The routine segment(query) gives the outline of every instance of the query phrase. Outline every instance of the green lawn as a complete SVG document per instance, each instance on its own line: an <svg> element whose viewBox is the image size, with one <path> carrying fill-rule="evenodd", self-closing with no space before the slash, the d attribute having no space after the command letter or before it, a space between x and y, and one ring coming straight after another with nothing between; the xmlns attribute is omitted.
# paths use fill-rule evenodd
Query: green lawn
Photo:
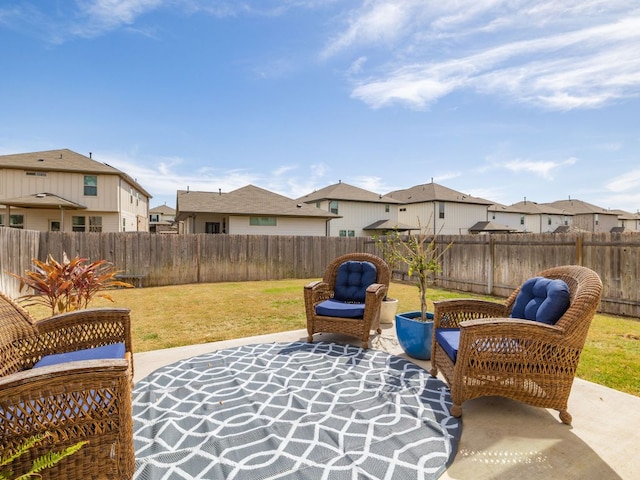
<svg viewBox="0 0 640 480"><path fill-rule="evenodd" d="M115 303L99 298L91 306L119 306L131 309L134 350L138 352L306 328L302 288L310 280L283 280L256 282L197 284L139 289L122 289L109 292ZM592 324L578 370L578 377L635 395L640 396L640 320L597 314ZM389 295L399 299L399 311L419 310L418 288L414 286L392 282ZM429 289L428 296L430 300L473 296L465 293L435 289ZM31 309L35 316L42 317L49 313L42 309Z"/></svg>

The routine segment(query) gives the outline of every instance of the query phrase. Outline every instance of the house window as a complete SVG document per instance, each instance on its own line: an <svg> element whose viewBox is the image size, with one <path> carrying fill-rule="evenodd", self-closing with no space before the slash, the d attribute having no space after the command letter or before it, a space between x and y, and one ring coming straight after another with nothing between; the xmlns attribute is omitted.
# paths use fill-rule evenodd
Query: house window
<svg viewBox="0 0 640 480"><path fill-rule="evenodd" d="M348 230L347 235L349 237L355 237L355 231L353 230Z"/></svg>
<svg viewBox="0 0 640 480"><path fill-rule="evenodd" d="M133 204L134 193L133 188L130 188L130 204Z"/></svg>
<svg viewBox="0 0 640 480"><path fill-rule="evenodd" d="M338 214L338 201L336 200L332 200L329 204L329 210L331 213Z"/></svg>
<svg viewBox="0 0 640 480"><path fill-rule="evenodd" d="M9 227L14 228L23 229L24 227L24 216L22 215L10 215L10 220ZM5 217L2 213L2 215L0 215L0 227L4 227L5 225Z"/></svg>
<svg viewBox="0 0 640 480"><path fill-rule="evenodd" d="M276 217L250 217L250 221L249 222L250 226L277 226L277 221Z"/></svg>
<svg viewBox="0 0 640 480"><path fill-rule="evenodd" d="M72 216L72 231L75 232L85 232L86 230L86 217L82 216Z"/></svg>
<svg viewBox="0 0 640 480"><path fill-rule="evenodd" d="M385 213L389 213L390 211L390 206L389 204L385 204Z"/></svg>
<svg viewBox="0 0 640 480"><path fill-rule="evenodd" d="M89 232L102 232L102 217L100 216L89 216Z"/></svg>
<svg viewBox="0 0 640 480"><path fill-rule="evenodd" d="M50 221L50 229L48 229L52 232L60 232L61 230L61 225L60 221L57 221L54 220Z"/></svg>
<svg viewBox="0 0 640 480"><path fill-rule="evenodd" d="M97 196L97 176L93 175L84 175L84 196Z"/></svg>
<svg viewBox="0 0 640 480"><path fill-rule="evenodd" d="M439 202L439 219L444 219L445 217L445 203L443 202Z"/></svg>
<svg viewBox="0 0 640 480"><path fill-rule="evenodd" d="M139 202L140 196L139 192L136 192L136 206L139 206Z"/></svg>
<svg viewBox="0 0 640 480"><path fill-rule="evenodd" d="M548 225L551 225L552 224L552 220L551 215L548 215Z"/></svg>
<svg viewBox="0 0 640 480"><path fill-rule="evenodd" d="M122 218L122 230L123 232L126 231L126 219L124 218Z"/></svg>
<svg viewBox="0 0 640 480"><path fill-rule="evenodd" d="M495 220L496 218L495 212L492 212L492 220Z"/></svg>
<svg viewBox="0 0 640 480"><path fill-rule="evenodd" d="M339 236L342 237L346 237L347 235L347 234L346 230L340 230L339 232Z"/></svg>
<svg viewBox="0 0 640 480"><path fill-rule="evenodd" d="M599 223L599 214L595 213L597 214L594 214L595 225L598 225Z"/></svg>
<svg viewBox="0 0 640 480"><path fill-rule="evenodd" d="M205 222L205 233L210 234L219 234L220 232L220 223L218 222Z"/></svg>
<svg viewBox="0 0 640 480"><path fill-rule="evenodd" d="M321 203L322 202L318 201L316 203L316 208L321 208Z"/></svg>
<svg viewBox="0 0 640 480"><path fill-rule="evenodd" d="M568 221L566 216L563 216L563 223L566 227L568 225Z"/></svg>
<svg viewBox="0 0 640 480"><path fill-rule="evenodd" d="M35 176L46 177L48 173L44 172L36 172L28 171L26 172L25 172L27 176Z"/></svg>
<svg viewBox="0 0 640 480"><path fill-rule="evenodd" d="M404 212L406 211L406 207L403 207L399 209L400 212Z"/></svg>
<svg viewBox="0 0 640 480"><path fill-rule="evenodd" d="M24 215L19 214L21 215L10 215L10 222L9 226L12 228L23 229L24 227Z"/></svg>
<svg viewBox="0 0 640 480"><path fill-rule="evenodd" d="M160 220L160 215L158 214L150 214L150 218L149 216L150 222L159 222Z"/></svg>
<svg viewBox="0 0 640 480"><path fill-rule="evenodd" d="M520 224L523 225L525 224L525 216L526 215L522 214L520 216Z"/></svg>

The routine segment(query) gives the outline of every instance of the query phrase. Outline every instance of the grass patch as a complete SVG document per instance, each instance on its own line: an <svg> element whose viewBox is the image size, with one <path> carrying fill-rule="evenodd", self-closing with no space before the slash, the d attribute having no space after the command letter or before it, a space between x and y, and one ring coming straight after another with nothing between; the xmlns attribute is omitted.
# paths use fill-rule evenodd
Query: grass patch
<svg viewBox="0 0 640 480"><path fill-rule="evenodd" d="M131 308L133 345L136 352L203 343L306 328L302 288L310 280L281 280L256 282L197 284L136 289L125 289L110 291L115 303L102 299L96 299L91 306L117 306ZM640 397L640 320L597 314L592 323L577 373L580 378ZM420 310L418 290L416 286L392 283L388 296L399 299L399 311ZM432 288L427 292L430 301L451 298L470 297L500 300L490 297ZM47 309L30 308L31 313L39 319L48 315Z"/></svg>

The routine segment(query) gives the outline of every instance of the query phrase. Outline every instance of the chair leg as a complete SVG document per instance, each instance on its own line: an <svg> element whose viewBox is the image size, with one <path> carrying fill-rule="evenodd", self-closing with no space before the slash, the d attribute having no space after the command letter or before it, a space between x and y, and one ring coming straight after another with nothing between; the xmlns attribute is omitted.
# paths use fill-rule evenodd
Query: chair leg
<svg viewBox="0 0 640 480"><path fill-rule="evenodd" d="M572 419L572 417L569 412L565 409L563 410L559 410L559 415L560 419L563 423L567 425L571 425Z"/></svg>
<svg viewBox="0 0 640 480"><path fill-rule="evenodd" d="M430 370L430 375L434 377L437 377L438 371L437 367L433 366Z"/></svg>
<svg viewBox="0 0 640 480"><path fill-rule="evenodd" d="M313 335L309 334L307 338L308 343L312 343L313 341Z"/></svg>
<svg viewBox="0 0 640 480"><path fill-rule="evenodd" d="M457 404L453 404L450 409L450 411L451 415L457 418L461 417L462 415L462 406Z"/></svg>

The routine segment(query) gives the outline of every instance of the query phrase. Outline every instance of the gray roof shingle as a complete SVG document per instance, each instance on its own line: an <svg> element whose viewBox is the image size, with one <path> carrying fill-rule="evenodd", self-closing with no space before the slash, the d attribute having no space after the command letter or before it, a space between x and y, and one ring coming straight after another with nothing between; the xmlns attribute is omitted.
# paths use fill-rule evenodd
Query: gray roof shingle
<svg viewBox="0 0 640 480"><path fill-rule="evenodd" d="M432 183L417 185L407 189L394 191L386 195L407 204L440 201L459 203L486 205L491 205L495 202L465 194L432 182Z"/></svg>
<svg viewBox="0 0 640 480"><path fill-rule="evenodd" d="M204 212L213 213L239 215L270 215L304 217L339 218L341 216L317 208L276 193L252 185L248 185L228 193L222 193L178 190L177 195L177 209L179 214Z"/></svg>
<svg viewBox="0 0 640 480"><path fill-rule="evenodd" d="M376 203L382 203L397 204L402 202L392 198L385 196L357 187L341 182L328 186L297 199L299 201L309 203L324 200L335 200L352 201Z"/></svg>

